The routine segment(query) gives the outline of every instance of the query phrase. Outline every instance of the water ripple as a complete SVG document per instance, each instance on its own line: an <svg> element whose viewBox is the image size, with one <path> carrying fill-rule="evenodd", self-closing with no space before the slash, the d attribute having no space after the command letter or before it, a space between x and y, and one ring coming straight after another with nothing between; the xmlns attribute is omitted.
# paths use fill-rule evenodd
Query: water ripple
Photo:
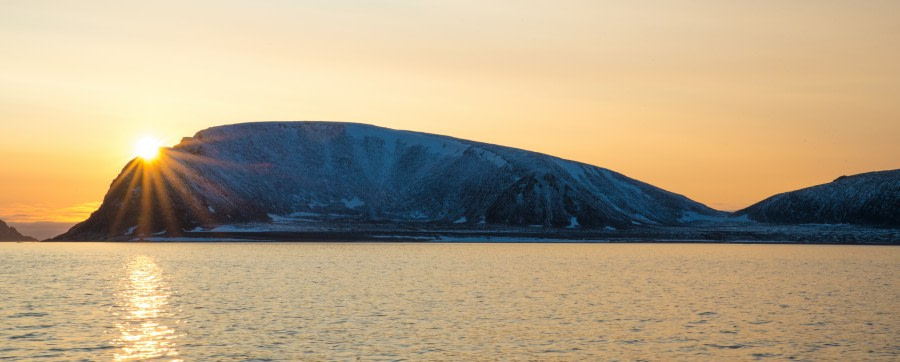
<svg viewBox="0 0 900 362"><path fill-rule="evenodd" d="M0 359L113 360L598 360L749 360L758 359L839 360L897 360L900 356L900 322L895 309L900 296L900 247L877 247L774 245L725 245L359 244L154 244L148 243L0 244Z"/></svg>

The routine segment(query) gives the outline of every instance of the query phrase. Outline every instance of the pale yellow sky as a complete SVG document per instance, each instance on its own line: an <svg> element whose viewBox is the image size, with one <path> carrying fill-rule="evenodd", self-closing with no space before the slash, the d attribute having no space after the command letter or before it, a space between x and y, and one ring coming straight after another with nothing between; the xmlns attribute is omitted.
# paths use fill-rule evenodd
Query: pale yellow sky
<svg viewBox="0 0 900 362"><path fill-rule="evenodd" d="M612 169L720 209L739 209L772 194L828 181L840 175L900 167L900 20L900 1L458 1L90 1L0 0L0 159L0 220L72 222L84 216L72 215L100 201L112 179L132 155L134 141L149 133L173 143L206 127L243 121L294 120L350 121L454 136L539 151Z"/></svg>

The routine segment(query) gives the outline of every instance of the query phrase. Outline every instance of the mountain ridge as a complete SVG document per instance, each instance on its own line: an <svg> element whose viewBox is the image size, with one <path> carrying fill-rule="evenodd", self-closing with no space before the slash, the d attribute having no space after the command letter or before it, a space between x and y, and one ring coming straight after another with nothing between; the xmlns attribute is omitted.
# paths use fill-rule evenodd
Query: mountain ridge
<svg viewBox="0 0 900 362"><path fill-rule="evenodd" d="M755 221L785 224L810 223L837 224L843 223L889 227L900 227L900 169L869 172L839 177L831 182L774 195L744 209L734 212L738 216L746 216Z"/></svg>
<svg viewBox="0 0 900 362"><path fill-rule="evenodd" d="M542 235L565 234L569 238L620 236L627 239L641 235L666 240L764 240L771 237L799 241L858 242L867 238L895 242L900 236L893 232L810 227L778 228L778 233L767 231L768 225L833 224L898 227L896 215L900 169L839 177L833 182L773 196L735 213L720 212L682 196L631 178L611 170L542 153L440 135L399 130L358 123L305 121L241 123L207 128L169 148L161 149L159 161L131 160L111 184L102 206L87 219L52 240L146 240L188 235L200 238L263 235L281 240L343 237L368 240L405 235L401 240L443 232L461 235ZM832 206L814 206L801 200L816 200ZM876 189L867 181L875 175L880 180ZM879 217L894 219L872 222Z"/></svg>
<svg viewBox="0 0 900 362"><path fill-rule="evenodd" d="M133 159L113 182L101 206L90 218L56 239L109 239L161 233L172 235L198 228L232 223L273 221L273 217L301 217L307 219L370 222L394 221L405 223L481 225L485 224L564 228L604 228L625 229L640 225L679 225L684 217L694 215L718 217L726 215L682 196L603 168L530 151L433 134L397 130L357 123L313 122L248 122L208 128L161 152L161 159L153 164Z"/></svg>

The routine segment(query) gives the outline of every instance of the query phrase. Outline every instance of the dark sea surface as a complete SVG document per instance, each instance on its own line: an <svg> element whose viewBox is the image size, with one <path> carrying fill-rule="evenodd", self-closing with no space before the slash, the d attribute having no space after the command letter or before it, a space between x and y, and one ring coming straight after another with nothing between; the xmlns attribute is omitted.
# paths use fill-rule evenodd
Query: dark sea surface
<svg viewBox="0 0 900 362"><path fill-rule="evenodd" d="M497 360L723 360L785 359L808 360L900 360L900 246L872 246L672 244L233 243L0 243L0 359L99 360L161 359L166 360Z"/></svg>

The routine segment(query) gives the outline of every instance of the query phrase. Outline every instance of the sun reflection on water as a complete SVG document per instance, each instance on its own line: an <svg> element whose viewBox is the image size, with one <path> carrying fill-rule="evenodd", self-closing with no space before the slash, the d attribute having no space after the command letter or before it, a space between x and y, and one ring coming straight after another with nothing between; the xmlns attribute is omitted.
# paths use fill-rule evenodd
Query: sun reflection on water
<svg viewBox="0 0 900 362"><path fill-rule="evenodd" d="M126 265L126 275L123 281L123 287L119 290L118 295L122 308L118 327L120 334L115 343L121 346L121 351L115 355L115 359L120 361L125 360L163 359L179 361L175 340L178 336L173 328L163 325L162 320L167 314L166 309L171 292L162 279L162 273L160 268L149 256L137 256Z"/></svg>

